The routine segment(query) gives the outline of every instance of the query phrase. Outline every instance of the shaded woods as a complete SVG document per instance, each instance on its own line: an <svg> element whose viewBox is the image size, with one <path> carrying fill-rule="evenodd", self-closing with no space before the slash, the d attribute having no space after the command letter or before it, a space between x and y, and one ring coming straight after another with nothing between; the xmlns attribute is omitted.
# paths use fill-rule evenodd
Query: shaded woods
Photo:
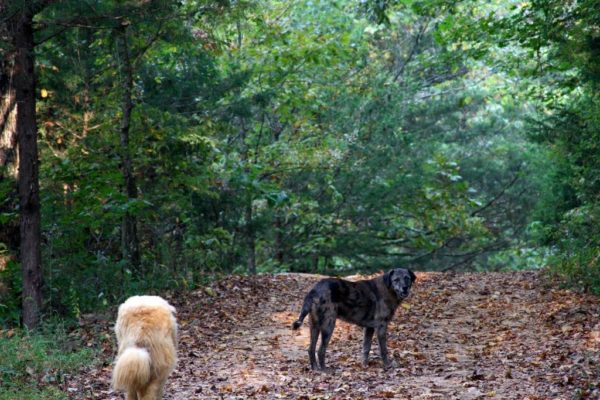
<svg viewBox="0 0 600 400"><path fill-rule="evenodd" d="M342 275L376 272L396 265L449 273L545 269L546 275L522 275L524 280L549 279L576 292L600 293L600 242L598 197L600 192L600 12L595 1L425 0L393 1L226 1L0 0L0 327L6 340L20 335L18 327L70 331L74 323L110 311L129 295L141 293L188 293L233 275L290 272ZM21 364L0 377L6 382L24 371Z"/></svg>

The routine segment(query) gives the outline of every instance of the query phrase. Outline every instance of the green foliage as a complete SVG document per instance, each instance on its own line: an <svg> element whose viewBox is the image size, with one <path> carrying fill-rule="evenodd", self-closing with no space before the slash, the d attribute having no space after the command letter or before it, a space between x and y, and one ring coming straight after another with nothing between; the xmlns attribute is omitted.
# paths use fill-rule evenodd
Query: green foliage
<svg viewBox="0 0 600 400"><path fill-rule="evenodd" d="M69 336L59 324L43 333L29 334L19 331L5 331L0 338L0 357L2 361L0 368L0 399L67 399L67 394L59 390L57 386L65 382L66 377L74 372L79 368L90 363L92 354L90 350L85 348L74 351L74 338Z"/></svg>
<svg viewBox="0 0 600 400"><path fill-rule="evenodd" d="M0 390L0 400L27 400L31 399L50 400L61 400L68 399L68 397L64 392L57 388L51 386L43 389L33 388L24 388L20 387L13 389L4 389Z"/></svg>
<svg viewBox="0 0 600 400"><path fill-rule="evenodd" d="M556 248L556 252L551 261L552 268L572 284L598 293L600 289L600 270L597 251L600 238L597 227L598 217L598 194L600 190L600 108L598 63L600 57L597 27L600 20L600 12L594 1L570 2L566 8L564 2L532 3L512 18L516 38L524 47L537 52L539 65L543 68L535 71L535 77L539 79L541 97L544 113L539 116L534 132L536 139L551 146L554 158L557 164L551 184L552 201L542 204L549 209L542 214L542 221L547 227L544 240ZM525 15L533 15L540 23L532 25Z"/></svg>
<svg viewBox="0 0 600 400"><path fill-rule="evenodd" d="M542 1L522 2L498 1L494 2L457 2L457 14L443 20L437 40L453 48L459 48L472 58L495 68L512 83L512 90L506 91L508 104L514 99L524 102L528 114L519 128L519 135L511 133L505 136L520 143L513 148L525 149L526 153L512 157L511 165L518 160L518 172L534 183L534 190L527 192L526 198L511 205L508 215L512 226L533 227L515 239L526 249L534 245L539 247L532 253L541 255L544 262L549 262L553 270L575 286L598 291L597 231L589 221L595 221L597 216L600 137L599 133L598 68L598 25L600 14L596 1ZM515 206L522 207L529 204L517 218L528 217L515 225ZM500 252L494 259L504 259L515 251ZM507 101L493 102L505 108ZM511 189L520 189L518 181ZM518 262L525 263L530 257L525 257ZM492 171L487 168L481 171L487 174ZM512 200L509 192L505 199Z"/></svg>
<svg viewBox="0 0 600 400"><path fill-rule="evenodd" d="M490 229L499 222L475 213L494 194L494 185L478 184L515 167L520 161L510 159L516 152L496 151L495 171L483 164L489 153L482 154L480 163L464 163L464 152L477 151L474 144L505 119L516 116L522 108L508 104L500 116L492 107L491 93L505 82L489 72L487 83L469 91L472 80L460 51L440 45L440 32L451 29L452 8L435 2L402 4L369 5L361 11L350 2L296 2L293 7L276 1L269 5L248 3L229 10L220 20L206 14L191 23L191 30L168 26L142 55L136 74L138 88L132 136L140 199L129 203L122 194L114 111L117 107L111 72L100 65L111 60L111 37L83 32L50 46L42 54L50 65L61 64L61 76L70 73L74 79L54 80L52 71L42 75L42 82L70 106L60 107L52 100L44 115L73 115L73 127L81 123L73 93L77 87L90 92L88 108L94 112L98 133L80 138L63 135L70 143L64 151L55 140L54 125L45 124L46 149L50 151L43 171L47 186L45 221L51 240L47 250L52 300L73 314L117 300L137 290L149 290L152 286L136 280L119 258L120 221L126 211L140 219L145 282L191 285L204 274L242 270L250 251L255 251L259 270L302 270L377 269L393 263L418 261L427 265L433 258L438 269L476 253L492 249L509 227ZM88 82L81 63L69 64L55 56L57 47L74 44L95 49L83 64L94 79ZM153 28L133 14L131 31L135 49L151 34ZM93 294L77 291L79 281L103 289ZM457 139L468 142L470 151L453 146ZM374 20L382 21L385 10L386 26L372 25ZM121 284L107 286L116 277ZM96 96L106 89L109 96Z"/></svg>
<svg viewBox="0 0 600 400"><path fill-rule="evenodd" d="M21 302L22 280L22 275L20 265L10 259L6 264L3 270L0 270L0 327L6 327L18 325L21 317Z"/></svg>
<svg viewBox="0 0 600 400"><path fill-rule="evenodd" d="M565 265L565 275L589 288L595 274L597 237L589 220L595 221L600 184L598 72L597 13L592 1L574 2L564 11L560 2L406 1L188 2L166 1L134 3L104 2L93 10L71 1L47 8L41 19L67 21L84 17L90 23L64 30L47 23L36 32L39 87L48 95L39 99L44 267L48 311L72 317L116 303L131 294L169 288L192 288L218 274L237 272L306 271L333 273L414 264L421 268L494 270L539 267L551 253L553 266ZM134 100L129 146L139 197L128 200L124 187L119 136L122 91L115 32L125 29L133 60ZM136 218L142 265L137 271L122 258L122 222L125 214ZM11 294L3 300L3 324L18 321L19 286L14 264L1 274ZM0 223L16 215L2 208Z"/></svg>
<svg viewBox="0 0 600 400"><path fill-rule="evenodd" d="M600 295L600 234L597 227L600 220L600 210L597 204L593 204L574 208L564 214L564 219L553 229L552 238L557 250L555 255L550 260L551 270L560 276L570 285Z"/></svg>

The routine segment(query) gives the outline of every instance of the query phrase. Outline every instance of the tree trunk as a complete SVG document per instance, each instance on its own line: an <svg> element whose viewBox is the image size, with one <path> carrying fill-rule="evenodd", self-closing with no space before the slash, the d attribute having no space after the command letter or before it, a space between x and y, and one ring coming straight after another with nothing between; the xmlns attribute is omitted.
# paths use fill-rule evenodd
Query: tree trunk
<svg viewBox="0 0 600 400"><path fill-rule="evenodd" d="M121 105L122 111L122 117L119 131L120 137L122 171L124 179L126 195L128 201L138 198L137 188L134 176L129 143L130 139L129 135L130 131L131 117L133 106L132 96L133 84L133 74L131 62L129 54L129 47L127 39L127 26L125 25L119 28L117 32L117 45L118 49L120 70L122 82L122 101ZM134 273L139 276L141 272L140 265L141 264L139 243L137 235L137 223L135 215L127 211L123 217L122 226L122 250L123 258L129 262Z"/></svg>
<svg viewBox="0 0 600 400"><path fill-rule="evenodd" d="M283 266L285 259L284 241L283 234L283 224L281 215L277 212L275 216L274 226L275 242L275 258L280 266Z"/></svg>
<svg viewBox="0 0 600 400"><path fill-rule="evenodd" d="M246 224L246 236L248 255L247 260L248 272L253 275L256 274L256 259L255 238L255 234L253 225L252 221L253 217L252 202L252 197L249 193L246 204L245 216Z"/></svg>
<svg viewBox="0 0 600 400"><path fill-rule="evenodd" d="M6 46L0 50L0 183L5 180L10 181L11 190L7 194L7 198L2 200L0 207L0 213L12 212L18 208L18 187L17 183L18 171L18 156L16 122L17 109L16 96L14 85L14 72L15 52L13 47ZM20 221L15 218L0 224L0 243L7 245L11 254L16 254L18 250L20 241ZM12 42L12 36L9 25L0 23L0 41L7 43ZM0 0L0 15L4 15L6 11L6 5Z"/></svg>
<svg viewBox="0 0 600 400"><path fill-rule="evenodd" d="M245 189L246 191L244 211L245 221L245 239L247 250L247 265L248 273L253 275L256 274L256 233L253 224L253 212L252 205L253 199L252 186L249 182ZM242 159L246 165L244 169L246 176L250 177L250 170L249 165L250 161L249 152L249 148L246 141L247 132L245 118L240 116L240 137L242 145Z"/></svg>
<svg viewBox="0 0 600 400"><path fill-rule="evenodd" d="M34 43L32 22L34 14L32 9L24 9L14 20L11 31L15 50L14 75L14 84L17 107L16 126L18 145L19 166L18 171L18 184L20 211L21 215L20 228L21 241L20 246L20 256L23 278L22 306L23 310L23 324L31 330L39 324L41 314L42 298L42 273L40 243L40 204L39 195L37 137L35 98Z"/></svg>
<svg viewBox="0 0 600 400"><path fill-rule="evenodd" d="M0 178L9 175L16 176L16 170L5 173L4 168L8 168L12 165L17 166L18 164L16 157L17 156L16 149L17 138L16 131L16 94L14 89L12 68L9 66L11 55L0 54L0 57L7 57L0 60Z"/></svg>
<svg viewBox="0 0 600 400"><path fill-rule="evenodd" d="M8 176L17 177L17 167L18 163L17 158L16 111L16 95L14 85L14 71L15 53L14 48L8 46L0 49L0 179ZM11 29L14 25L3 23L0 26L0 41L7 42L12 42L12 34ZM0 16L4 16L7 11L7 6L4 0L0 0ZM14 166L13 171L6 171L10 166Z"/></svg>

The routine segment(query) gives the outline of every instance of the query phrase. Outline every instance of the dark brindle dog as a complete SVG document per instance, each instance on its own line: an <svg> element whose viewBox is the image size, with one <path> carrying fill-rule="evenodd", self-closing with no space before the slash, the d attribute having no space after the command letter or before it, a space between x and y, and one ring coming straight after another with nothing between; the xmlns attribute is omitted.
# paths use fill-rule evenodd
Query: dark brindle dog
<svg viewBox="0 0 600 400"><path fill-rule="evenodd" d="M321 344L318 351L320 369L325 370L325 352L335 327L336 319L339 318L364 328L363 350L363 365L367 367L370 349L373 336L376 330L382 361L385 368L389 367L387 344L387 326L401 301L408 296L409 290L416 279L415 274L408 269L396 268L377 278L355 282L332 278L323 279L315 284L305 297L299 319L293 323L292 329L296 330L300 327L305 317L310 314L310 346L308 351L311 367L314 371L318 367L315 355L316 346L319 334L321 335Z"/></svg>

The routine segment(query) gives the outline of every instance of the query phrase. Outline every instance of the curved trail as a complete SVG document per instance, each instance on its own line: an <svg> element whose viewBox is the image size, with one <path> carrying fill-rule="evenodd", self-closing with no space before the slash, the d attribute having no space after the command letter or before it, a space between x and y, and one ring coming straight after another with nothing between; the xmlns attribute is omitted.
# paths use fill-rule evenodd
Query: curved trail
<svg viewBox="0 0 600 400"><path fill-rule="evenodd" d="M328 363L333 370L327 374L311 372L308 368L308 329L306 322L299 331L291 331L290 325L297 317L304 294L319 277L314 275L290 274L249 277L231 277L215 284L209 289L199 290L183 297L168 299L177 307L180 326L179 365L167 383L165 399L319 399L521 399L538 400L545 399L600 398L600 299L550 287L540 272L467 274L417 273L418 279L407 302L399 308L390 326L388 345L396 365L386 372L381 368L376 340L373 345L370 365L365 370L360 363L362 330L339 320L328 350ZM120 399L109 387L111 348L105 345L107 361L102 367L92 368L69 382L69 391L75 398Z"/></svg>

